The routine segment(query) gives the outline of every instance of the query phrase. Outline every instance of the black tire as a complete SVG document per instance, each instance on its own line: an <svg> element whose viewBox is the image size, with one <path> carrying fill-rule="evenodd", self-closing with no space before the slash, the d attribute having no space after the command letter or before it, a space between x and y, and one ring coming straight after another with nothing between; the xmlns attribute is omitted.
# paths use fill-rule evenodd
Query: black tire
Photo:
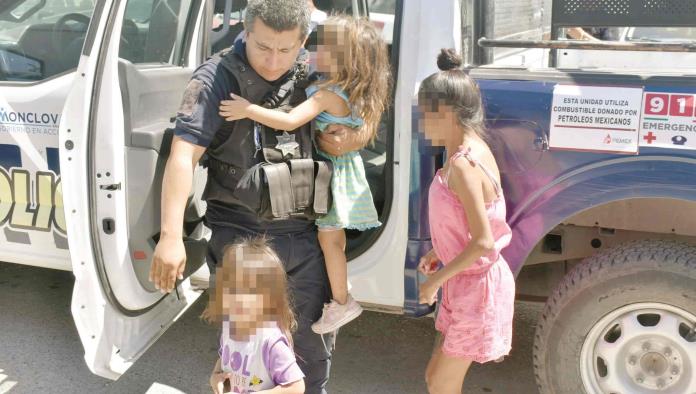
<svg viewBox="0 0 696 394"><path fill-rule="evenodd" d="M581 377L581 350L585 339L602 317L619 308L639 303L658 303L668 305L696 315L696 247L679 242L656 240L646 240L628 243L587 258L566 275L548 300L538 322L535 336L533 362L539 392L543 394L577 394L586 392ZM694 375L686 379L696 379Z"/></svg>

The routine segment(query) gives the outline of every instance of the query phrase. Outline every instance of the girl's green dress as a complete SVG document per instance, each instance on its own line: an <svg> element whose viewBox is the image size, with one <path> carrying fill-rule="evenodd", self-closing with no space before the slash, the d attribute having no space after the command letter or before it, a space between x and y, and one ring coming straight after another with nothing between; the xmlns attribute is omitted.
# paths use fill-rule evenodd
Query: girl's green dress
<svg viewBox="0 0 696 394"><path fill-rule="evenodd" d="M316 220L317 226L321 227L365 230L382 225L379 221L365 173L363 162L359 152L355 151L338 156L333 156L321 151L321 155L329 159L333 164L333 174L331 183L333 199L332 206L327 215ZM339 124L354 128L362 127L363 119L353 115L338 117L322 111L315 119L317 128L322 132L330 124ZM341 89L335 86L323 87L333 92L345 100L349 108L353 109L348 100L347 94ZM319 89L316 85L312 85L305 89L308 97L316 93Z"/></svg>

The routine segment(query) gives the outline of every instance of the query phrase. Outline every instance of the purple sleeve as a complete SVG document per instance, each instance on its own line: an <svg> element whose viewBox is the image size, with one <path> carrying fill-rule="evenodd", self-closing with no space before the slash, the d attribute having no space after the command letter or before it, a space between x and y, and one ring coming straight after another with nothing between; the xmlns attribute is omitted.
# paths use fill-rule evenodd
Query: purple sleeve
<svg viewBox="0 0 696 394"><path fill-rule="evenodd" d="M264 363L275 385L283 385L292 383L300 380L304 378L304 374L299 367L296 361L294 353L290 347L284 335L270 337L266 340L263 346L263 353Z"/></svg>

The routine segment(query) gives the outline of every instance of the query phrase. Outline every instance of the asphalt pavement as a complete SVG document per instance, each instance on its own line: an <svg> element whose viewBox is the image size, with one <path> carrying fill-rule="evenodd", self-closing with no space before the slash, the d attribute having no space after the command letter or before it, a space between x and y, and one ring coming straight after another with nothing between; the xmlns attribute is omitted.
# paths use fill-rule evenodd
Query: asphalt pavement
<svg viewBox="0 0 696 394"><path fill-rule="evenodd" d="M120 379L114 382L91 374L84 363L82 347L70 313L73 277L69 272L0 263L0 394L53 393L209 393L207 381L216 357L217 328L207 325L198 318L204 306L205 295L181 317ZM358 319L341 330L334 355L331 380L328 389L329 393L426 393L423 374L431 351L435 333L432 318L414 318L366 311ZM516 302L513 351L504 362L472 366L465 383L464 393L498 393L537 394L533 375L531 350L536 319L542 308L540 303Z"/></svg>

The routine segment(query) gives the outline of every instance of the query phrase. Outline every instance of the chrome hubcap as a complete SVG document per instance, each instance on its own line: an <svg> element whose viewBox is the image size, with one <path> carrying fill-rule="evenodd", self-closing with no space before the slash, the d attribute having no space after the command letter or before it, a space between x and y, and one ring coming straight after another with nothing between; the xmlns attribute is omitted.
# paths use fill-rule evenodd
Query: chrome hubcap
<svg viewBox="0 0 696 394"><path fill-rule="evenodd" d="M587 393L596 393L637 394L641 393L696 394L696 336L692 331L696 325L696 316L684 310L670 305L654 303L630 304L611 312L598 321L587 335L581 351L581 377Z"/></svg>

